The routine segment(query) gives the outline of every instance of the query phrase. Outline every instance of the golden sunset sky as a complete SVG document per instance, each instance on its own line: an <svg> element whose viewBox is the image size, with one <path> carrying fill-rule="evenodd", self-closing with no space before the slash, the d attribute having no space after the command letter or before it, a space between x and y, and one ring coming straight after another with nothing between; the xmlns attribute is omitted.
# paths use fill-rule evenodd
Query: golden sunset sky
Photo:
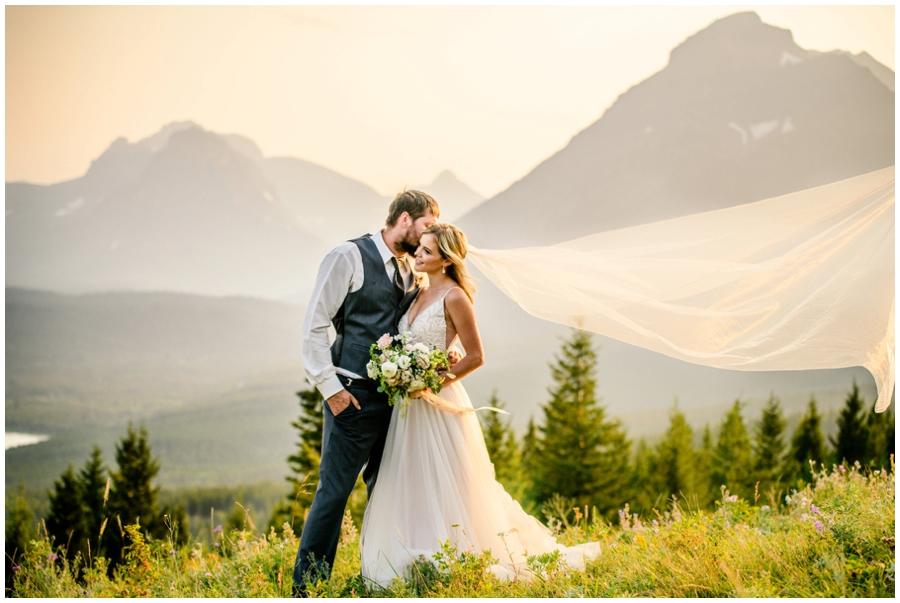
<svg viewBox="0 0 900 603"><path fill-rule="evenodd" d="M191 120L214 132L243 134L256 142L266 156L290 155L316 163L365 182L386 196L405 186L425 185L446 168L485 196L495 195L566 144L577 133L598 119L622 92L666 66L671 49L719 17L754 9L766 23L792 30L796 42L805 49L864 51L894 69L894 6L729 6L683 7L568 6L238 7L144 7L6 6L6 180L50 183L77 177L120 135L135 141L174 121Z"/></svg>

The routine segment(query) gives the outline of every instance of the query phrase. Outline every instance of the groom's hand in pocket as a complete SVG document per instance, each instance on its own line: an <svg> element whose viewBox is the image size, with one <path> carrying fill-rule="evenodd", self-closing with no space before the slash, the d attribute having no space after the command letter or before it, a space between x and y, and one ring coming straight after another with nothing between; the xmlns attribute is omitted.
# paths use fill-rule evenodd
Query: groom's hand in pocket
<svg viewBox="0 0 900 603"><path fill-rule="evenodd" d="M337 416L346 410L351 404L360 411L361 407L357 400L348 390L344 389L328 398L327 402L334 416Z"/></svg>

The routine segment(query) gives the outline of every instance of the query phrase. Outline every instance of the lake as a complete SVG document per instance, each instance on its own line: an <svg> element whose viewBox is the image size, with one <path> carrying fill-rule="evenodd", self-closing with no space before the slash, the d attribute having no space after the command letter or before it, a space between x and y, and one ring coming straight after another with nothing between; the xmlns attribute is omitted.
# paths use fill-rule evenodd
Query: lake
<svg viewBox="0 0 900 603"><path fill-rule="evenodd" d="M30 445L42 442L49 439L49 435L23 433L19 432L5 432L5 448L6 450L17 447Z"/></svg>

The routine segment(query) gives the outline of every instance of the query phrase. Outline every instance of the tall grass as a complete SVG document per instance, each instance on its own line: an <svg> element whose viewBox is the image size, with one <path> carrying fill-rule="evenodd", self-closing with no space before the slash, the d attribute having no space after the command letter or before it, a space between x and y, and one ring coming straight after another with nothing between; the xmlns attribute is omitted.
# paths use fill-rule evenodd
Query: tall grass
<svg viewBox="0 0 900 603"><path fill-rule="evenodd" d="M570 571L555 553L531 557L532 580L501 582L485 570L493 561L490 554L458 551L446 543L434 559L415 564L405 579L396 579L389 589L368 589L359 575L358 530L348 513L342 529L342 540L331 579L310 586L310 595L330 597L378 596L503 597L680 597L711 596L772 597L891 597L895 590L894 524L894 462L888 470L868 472L857 466L816 471L812 485L790 494L774 508L738 498L724 489L714 511L688 509L675 502L663 511L639 518L627 508L620 511L617 526L607 523L594 512L566 507L558 501L549 523L566 545L599 539L604 552L583 571ZM109 577L103 557L68 564L64 556L45 536L33 541L14 569L14 595L32 597L283 597L290 596L293 564L299 540L288 527L257 535L249 518L243 528L216 534L214 543L197 542L178 548L174 538L147 542L136 526L125 526L130 541L125 562Z"/></svg>

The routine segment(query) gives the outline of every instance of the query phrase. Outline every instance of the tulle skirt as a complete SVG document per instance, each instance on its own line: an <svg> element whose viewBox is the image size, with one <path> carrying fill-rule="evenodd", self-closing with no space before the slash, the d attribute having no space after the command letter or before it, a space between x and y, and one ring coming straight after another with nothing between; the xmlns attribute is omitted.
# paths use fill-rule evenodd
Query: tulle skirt
<svg viewBox="0 0 900 603"><path fill-rule="evenodd" d="M489 549L498 562L489 569L496 576L503 579L528 578L526 556L559 550L569 568L581 569L587 560L600 554L599 542L569 547L558 544L550 531L535 518L527 514L496 480L479 421L474 412L459 415L440 410L421 400L411 400L405 413L394 407L376 486L365 512L361 534L361 574L367 580L386 588L395 577L407 577L410 566L419 555L430 558L441 549L441 544L447 541L459 551L480 552ZM473 408L470 400L461 383L453 383L442 390L439 396L452 405L463 408Z"/></svg>

